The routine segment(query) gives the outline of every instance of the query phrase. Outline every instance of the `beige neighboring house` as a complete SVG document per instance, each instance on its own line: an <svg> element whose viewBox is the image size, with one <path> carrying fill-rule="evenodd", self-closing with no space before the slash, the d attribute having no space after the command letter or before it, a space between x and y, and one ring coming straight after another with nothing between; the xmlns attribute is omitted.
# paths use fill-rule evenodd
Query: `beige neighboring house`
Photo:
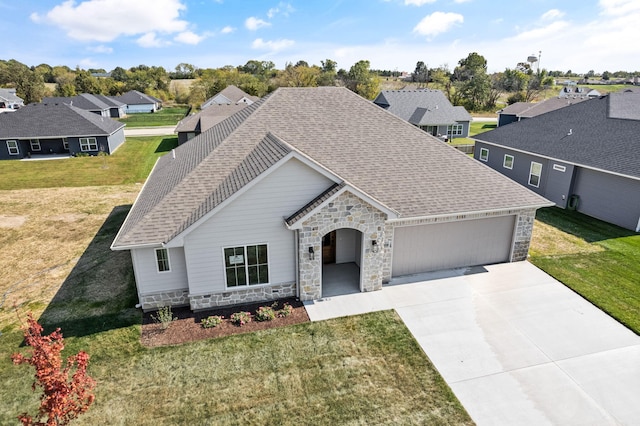
<svg viewBox="0 0 640 426"><path fill-rule="evenodd" d="M139 300L144 311L164 306L190 306L192 310L294 297L307 301L323 298L327 268L356 268L355 278L342 288L347 292L380 290L385 283L431 271L524 260L527 256L537 208L554 204L442 142L431 135L347 89L337 87L281 88L230 116L158 160L111 246L112 250L130 250Z"/></svg>
<svg viewBox="0 0 640 426"><path fill-rule="evenodd" d="M247 106L246 102L236 104L213 104L197 113L188 116L181 120L177 125L175 131L178 135L178 144L181 145L239 111Z"/></svg>

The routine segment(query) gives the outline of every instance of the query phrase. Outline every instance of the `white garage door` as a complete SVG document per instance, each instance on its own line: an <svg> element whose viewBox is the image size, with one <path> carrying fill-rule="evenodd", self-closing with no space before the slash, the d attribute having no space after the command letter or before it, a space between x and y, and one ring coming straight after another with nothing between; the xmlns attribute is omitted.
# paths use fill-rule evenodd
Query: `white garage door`
<svg viewBox="0 0 640 426"><path fill-rule="evenodd" d="M434 224L402 227L396 227L394 231L392 266L392 276L395 277L438 270L502 262L508 261L510 252L515 222L515 216L505 216L500 217Z"/></svg>

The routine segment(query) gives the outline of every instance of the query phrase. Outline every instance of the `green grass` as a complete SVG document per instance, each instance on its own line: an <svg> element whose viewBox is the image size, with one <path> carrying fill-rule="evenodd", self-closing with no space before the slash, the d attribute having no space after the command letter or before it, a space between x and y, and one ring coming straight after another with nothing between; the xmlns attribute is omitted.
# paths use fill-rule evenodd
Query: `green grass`
<svg viewBox="0 0 640 426"><path fill-rule="evenodd" d="M142 182L146 179L157 159L168 151L177 146L177 136L155 136L153 137L129 137L125 143L110 156L80 157L66 159L39 161L0 161L0 190L57 187L75 187L105 185L113 185Z"/></svg>
<svg viewBox="0 0 640 426"><path fill-rule="evenodd" d="M640 261L640 235L624 229L575 212L554 208L538 210L537 220L555 230L544 237L546 239L565 240L566 244L549 255L532 244L530 261L584 297L638 334L640 334ZM565 234L575 238L564 238Z"/></svg>
<svg viewBox="0 0 640 426"><path fill-rule="evenodd" d="M127 128L138 127L170 126L175 125L183 118L184 118L188 110L188 106L177 106L175 107L166 107L154 113L144 113L128 114L127 117L119 120L120 121L127 124Z"/></svg>
<svg viewBox="0 0 640 426"><path fill-rule="evenodd" d="M481 133L497 128L497 123L491 122L471 122L469 132L469 136L474 136ZM453 145L474 145L475 141L470 138L453 138L450 144Z"/></svg>

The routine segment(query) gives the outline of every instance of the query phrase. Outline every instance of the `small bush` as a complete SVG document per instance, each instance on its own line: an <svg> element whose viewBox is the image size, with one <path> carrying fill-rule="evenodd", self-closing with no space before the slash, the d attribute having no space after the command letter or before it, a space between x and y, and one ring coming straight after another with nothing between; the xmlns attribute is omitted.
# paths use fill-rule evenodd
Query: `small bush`
<svg viewBox="0 0 640 426"><path fill-rule="evenodd" d="M255 315L255 319L258 321L270 321L274 319L275 319L276 315L274 310L272 307L264 306L263 306L258 308Z"/></svg>
<svg viewBox="0 0 640 426"><path fill-rule="evenodd" d="M237 326L241 326L251 321L251 316L249 312L234 312L230 317L231 322Z"/></svg>
<svg viewBox="0 0 640 426"><path fill-rule="evenodd" d="M219 325L223 322L223 316L215 315L213 315L203 319L201 323L204 328L213 328Z"/></svg>
<svg viewBox="0 0 640 426"><path fill-rule="evenodd" d="M290 316L293 312L293 309L291 305L287 303L285 303L282 309L278 311L278 317L282 318Z"/></svg>
<svg viewBox="0 0 640 426"><path fill-rule="evenodd" d="M156 323L160 323L163 329L167 329L173 321L177 320L177 318L173 316L172 311L170 306L161 307L158 311L156 315L151 315L151 317Z"/></svg>

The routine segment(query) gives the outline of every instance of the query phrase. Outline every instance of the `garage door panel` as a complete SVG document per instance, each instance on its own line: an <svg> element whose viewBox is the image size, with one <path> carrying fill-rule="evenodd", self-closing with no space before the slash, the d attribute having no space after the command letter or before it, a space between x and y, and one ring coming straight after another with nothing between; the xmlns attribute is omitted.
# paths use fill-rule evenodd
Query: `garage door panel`
<svg viewBox="0 0 640 426"><path fill-rule="evenodd" d="M394 234L392 273L394 277L438 270L508 261L509 257L516 216L501 217L405 227L395 227Z"/></svg>

